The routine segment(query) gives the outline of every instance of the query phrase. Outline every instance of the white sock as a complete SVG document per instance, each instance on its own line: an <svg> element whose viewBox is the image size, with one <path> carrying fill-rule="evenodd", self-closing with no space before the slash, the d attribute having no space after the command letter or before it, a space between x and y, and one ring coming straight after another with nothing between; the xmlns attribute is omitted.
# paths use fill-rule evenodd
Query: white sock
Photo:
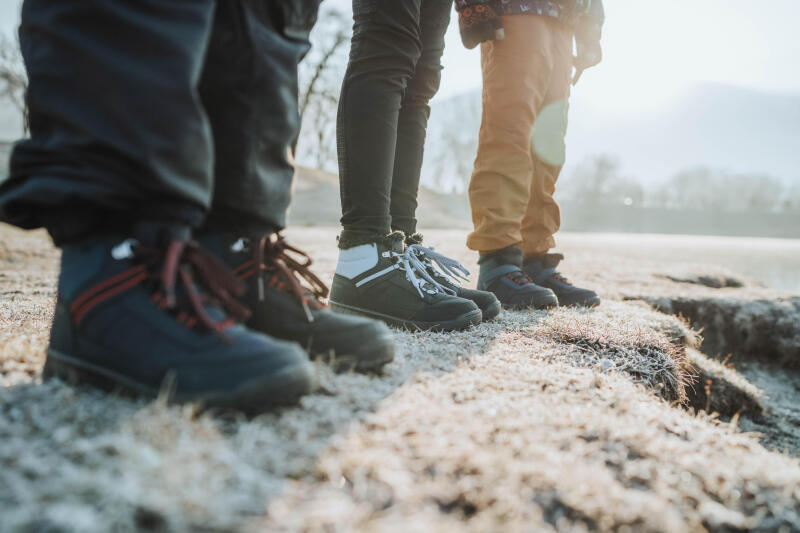
<svg viewBox="0 0 800 533"><path fill-rule="evenodd" d="M365 272L373 268L378 264L379 256L376 243L370 243L357 246L346 249L340 250L336 273L348 279L352 279Z"/></svg>

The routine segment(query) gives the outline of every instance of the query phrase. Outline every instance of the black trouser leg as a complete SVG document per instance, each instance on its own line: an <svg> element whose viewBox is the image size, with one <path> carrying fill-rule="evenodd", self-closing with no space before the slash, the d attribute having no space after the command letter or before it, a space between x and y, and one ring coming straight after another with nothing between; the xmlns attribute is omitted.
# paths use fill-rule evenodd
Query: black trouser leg
<svg viewBox="0 0 800 533"><path fill-rule="evenodd" d="M21 43L30 83L27 99L30 115L31 137L17 145L11 157L9 180L0 186L0 220L28 228L46 225L57 240L70 239L102 227L93 215L102 211L122 220L147 217L174 219L198 225L212 199L212 134L196 90L212 25L214 0L58 0L25 0L22 10Z"/></svg>
<svg viewBox="0 0 800 533"><path fill-rule="evenodd" d="M441 59L444 49L444 36L450 21L453 0L424 0L421 7L420 22L422 45L422 54L417 62L413 76L409 82L405 92L399 116L391 192L391 228L410 235L416 232L417 220L415 216L428 119L430 115L429 102L438 90L441 78Z"/></svg>
<svg viewBox="0 0 800 533"><path fill-rule="evenodd" d="M308 35L316 19L319 0L219 0L205 67L199 88L202 101L211 122L215 147L214 196L207 226L239 233L258 234L279 230L284 227L294 169L293 156L299 130L297 65L309 48Z"/></svg>
<svg viewBox="0 0 800 533"><path fill-rule="evenodd" d="M420 22L420 5L424 0L353 0L354 30L349 61L342 89L337 120L337 138L339 161L343 232L340 245L387 234L391 227L390 201L399 116L404 92L414 73L417 62L422 53Z"/></svg>

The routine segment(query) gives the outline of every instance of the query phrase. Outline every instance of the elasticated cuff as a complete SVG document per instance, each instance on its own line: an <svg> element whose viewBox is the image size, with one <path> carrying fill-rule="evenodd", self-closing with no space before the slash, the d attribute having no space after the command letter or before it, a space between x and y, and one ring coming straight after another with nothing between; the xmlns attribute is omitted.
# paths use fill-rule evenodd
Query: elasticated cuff
<svg viewBox="0 0 800 533"><path fill-rule="evenodd" d="M510 264L522 267L523 263L523 254L522 250L516 247L508 247L503 249L487 253L481 254L478 263L479 265L489 260L495 260L501 264Z"/></svg>

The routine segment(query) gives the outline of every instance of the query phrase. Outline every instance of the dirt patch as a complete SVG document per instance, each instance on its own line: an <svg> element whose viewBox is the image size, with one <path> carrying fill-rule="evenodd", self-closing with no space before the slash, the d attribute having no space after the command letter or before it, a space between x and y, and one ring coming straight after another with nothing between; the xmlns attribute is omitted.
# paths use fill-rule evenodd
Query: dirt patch
<svg viewBox="0 0 800 533"><path fill-rule="evenodd" d="M699 381L689 393L691 405L697 409L709 409L725 417L742 417L739 423L745 430L760 432L764 445L796 456L800 454L800 385L800 297L786 297L767 300L754 298L701 298L674 297L649 299L657 309L683 317L694 327L702 331L701 351L725 360L725 364L697 352L689 358L699 371Z"/></svg>
<svg viewBox="0 0 800 533"><path fill-rule="evenodd" d="M723 356L730 354L737 358L755 358L792 368L800 368L800 297L788 297L771 300L727 298L695 298L647 298L660 311L684 317L694 327L702 330L703 342L701 347L704 353Z"/></svg>
<svg viewBox="0 0 800 533"><path fill-rule="evenodd" d="M740 288L745 286L744 282L736 278L717 274L718 275L699 275L688 277L677 277L669 275L662 275L663 278L678 283L685 283L699 285L711 288Z"/></svg>
<svg viewBox="0 0 800 533"><path fill-rule="evenodd" d="M717 413L726 418L742 415L757 420L763 420L765 414L764 393L745 379L742 375L733 368L710 358L694 349L688 351L687 357L688 361L696 371L696 377L688 394L690 406L697 410L703 410L710 413Z"/></svg>

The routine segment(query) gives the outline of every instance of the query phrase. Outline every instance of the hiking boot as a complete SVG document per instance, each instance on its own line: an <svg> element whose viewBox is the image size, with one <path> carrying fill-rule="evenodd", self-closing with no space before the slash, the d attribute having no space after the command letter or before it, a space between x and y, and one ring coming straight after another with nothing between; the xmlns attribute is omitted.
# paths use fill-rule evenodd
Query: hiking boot
<svg viewBox="0 0 800 533"><path fill-rule="evenodd" d="M411 251L403 249L402 234L394 234L379 241L340 250L339 260L332 285L330 303L334 310L342 313L362 315L381 320L390 325L416 330L448 331L465 329L480 323L483 314L474 302L448 294L432 282L432 276L427 273L425 264Z"/></svg>
<svg viewBox="0 0 800 533"><path fill-rule="evenodd" d="M303 252L289 245L282 236L273 233L254 240L217 233L202 237L201 241L214 251L233 269L236 276L246 284L247 290L242 300L253 313L246 323L250 328L281 339L296 341L307 350L309 356L326 360L337 370L377 371L394 359L394 339L391 331L384 323L362 317L335 314L324 302L329 290L322 281L310 271L311 259Z"/></svg>
<svg viewBox="0 0 800 533"><path fill-rule="evenodd" d="M461 287L459 281L468 281L469 272L458 262L440 254L431 247L422 246L423 237L419 234L415 234L406 238L406 244L426 266L426 270L431 276L436 284L442 289L449 294L473 301L482 312L482 321L488 321L494 319L501 312L501 303L493 293Z"/></svg>
<svg viewBox="0 0 800 533"><path fill-rule="evenodd" d="M556 295L560 305L565 306L594 307L600 305L600 299L596 292L589 289L575 287L569 280L556 271L556 267L564 257L562 254L553 254L545 253L530 256L526 256L523 269L537 284L551 289Z"/></svg>
<svg viewBox="0 0 800 533"><path fill-rule="evenodd" d="M312 387L311 367L299 345L269 338L238 323L248 312L235 298L244 289L224 266L190 239L190 229L141 223L130 239L127 235L105 236L63 246L56 307L44 373L45 377L56 376L66 380L88 382L109 390L120 389L151 397L156 396L163 387L170 389L172 402L196 401L208 406L232 407L248 412L260 412L273 405L293 404Z"/></svg>
<svg viewBox="0 0 800 533"><path fill-rule="evenodd" d="M522 251L516 248L511 247L499 251L482 255L479 261L480 269L479 273L478 288L494 293L504 307L511 309L523 309L527 308L542 309L555 307L559 304L556 295L548 288L536 284L522 269Z"/></svg>

